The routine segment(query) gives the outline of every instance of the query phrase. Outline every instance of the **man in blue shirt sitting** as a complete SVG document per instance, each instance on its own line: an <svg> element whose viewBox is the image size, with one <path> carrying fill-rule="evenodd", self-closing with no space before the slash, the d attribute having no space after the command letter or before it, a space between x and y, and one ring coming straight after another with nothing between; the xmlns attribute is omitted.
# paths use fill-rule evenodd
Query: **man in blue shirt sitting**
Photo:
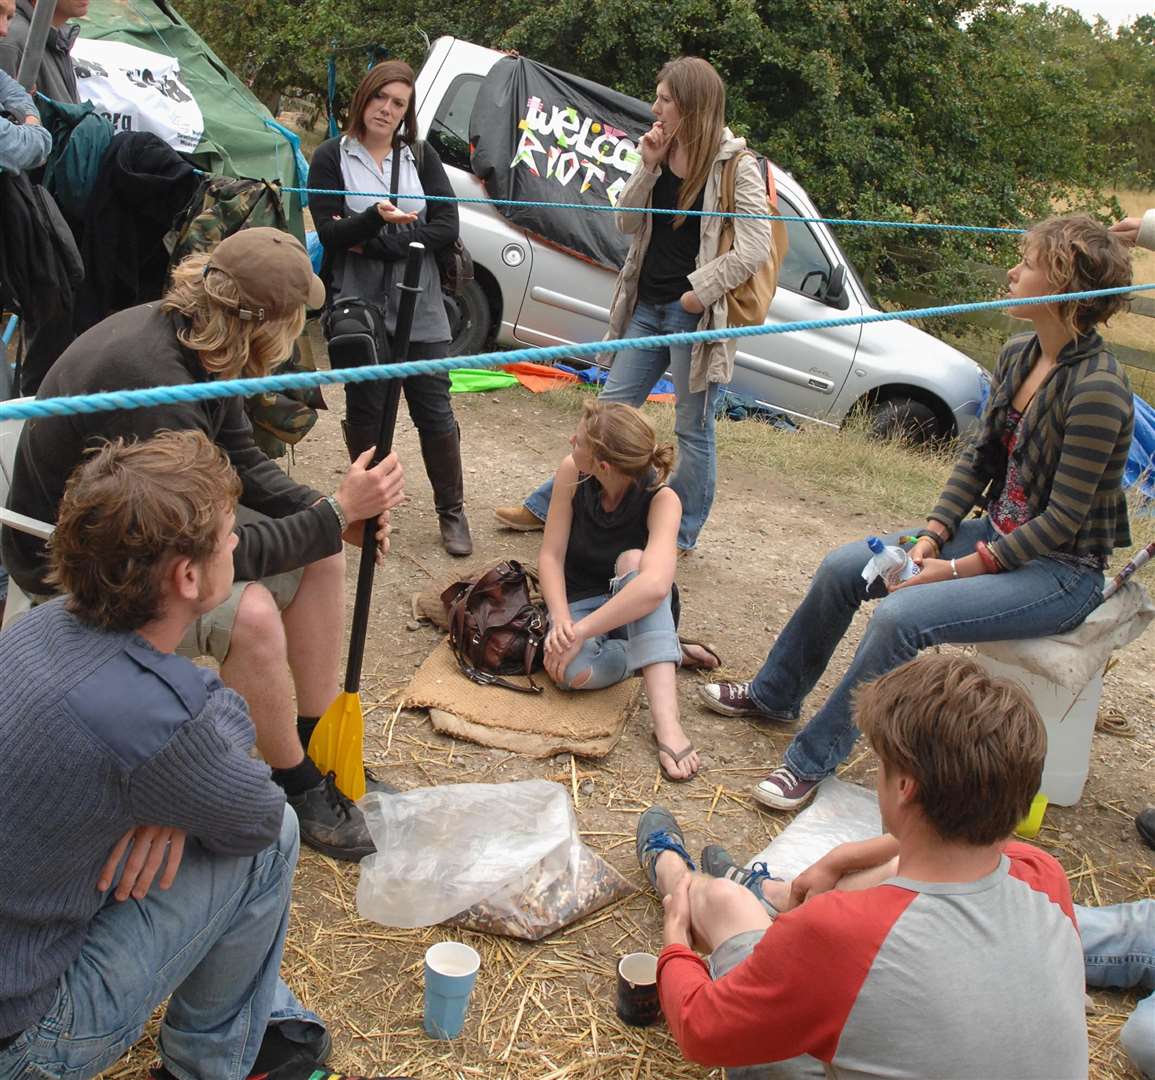
<svg viewBox="0 0 1155 1080"><path fill-rule="evenodd" d="M50 1076L93 1077L112 1064L137 1040L155 1008L169 1000L157 1041L163 1064L152 1071L153 1080L244 1080L252 1075L288 1080L335 1076L320 1069L331 1044L320 1019L300 1005L279 975L298 851L298 823L266 764L251 755L255 735L245 702L213 673L173 653L189 625L228 595L232 586L235 508L241 485L224 454L200 431L169 431L141 443L106 442L76 469L65 489L51 551L51 583L64 594L38 607L0 636L0 822L0 1080Z"/></svg>

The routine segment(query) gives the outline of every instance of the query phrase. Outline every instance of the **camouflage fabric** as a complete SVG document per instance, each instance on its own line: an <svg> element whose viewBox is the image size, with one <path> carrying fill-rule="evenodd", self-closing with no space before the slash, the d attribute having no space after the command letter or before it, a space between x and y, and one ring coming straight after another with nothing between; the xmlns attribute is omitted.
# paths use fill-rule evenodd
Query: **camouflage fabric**
<svg viewBox="0 0 1155 1080"><path fill-rule="evenodd" d="M256 227L273 227L288 231L279 184L261 180L213 176L206 178L186 217L169 235L170 268L191 254L210 251L222 240L243 228ZM287 445L295 445L312 429L317 420L316 409L326 407L319 390L260 394L246 399L245 408L253 426L254 438L260 448L271 458L284 456ZM309 350L308 357L295 345L293 356L274 370L276 374L316 369Z"/></svg>
<svg viewBox="0 0 1155 1080"><path fill-rule="evenodd" d="M316 424L318 409L327 407L319 388L255 395L244 400L246 412L253 426L254 441L271 459L284 456L287 445L294 445L301 441ZM315 370L315 366L304 351L295 346L293 356L277 367L273 373L278 374Z"/></svg>
<svg viewBox="0 0 1155 1080"><path fill-rule="evenodd" d="M174 266L190 254L210 251L222 240L245 227L269 226L288 231L279 184L262 180L213 176L205 178L198 196L192 200L192 207L183 221L176 226L167 239L170 256L170 266Z"/></svg>

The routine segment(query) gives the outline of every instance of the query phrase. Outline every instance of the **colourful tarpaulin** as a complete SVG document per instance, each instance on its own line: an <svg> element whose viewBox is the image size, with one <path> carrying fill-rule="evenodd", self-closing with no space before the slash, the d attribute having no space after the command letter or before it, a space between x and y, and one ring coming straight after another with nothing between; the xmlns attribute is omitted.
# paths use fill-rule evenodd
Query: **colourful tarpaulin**
<svg viewBox="0 0 1155 1080"><path fill-rule="evenodd" d="M460 369L450 372L451 392L456 393L492 391L518 385L517 376L499 370L477 369Z"/></svg>

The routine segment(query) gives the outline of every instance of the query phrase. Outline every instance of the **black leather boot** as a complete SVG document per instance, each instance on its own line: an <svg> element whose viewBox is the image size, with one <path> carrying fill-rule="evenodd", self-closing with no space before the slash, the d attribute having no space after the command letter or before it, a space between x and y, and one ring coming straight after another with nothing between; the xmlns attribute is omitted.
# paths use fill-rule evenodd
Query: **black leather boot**
<svg viewBox="0 0 1155 1080"><path fill-rule="evenodd" d="M443 545L451 556L466 556L472 554L473 546L468 523L463 511L463 483L459 428L455 426L452 431L435 434L419 431L420 441L425 468L433 489Z"/></svg>
<svg viewBox="0 0 1155 1080"><path fill-rule="evenodd" d="M346 420L342 420L341 425L344 438L347 447L351 462L356 460L363 452L371 446L375 445L379 432L372 430L367 426L351 425Z"/></svg>

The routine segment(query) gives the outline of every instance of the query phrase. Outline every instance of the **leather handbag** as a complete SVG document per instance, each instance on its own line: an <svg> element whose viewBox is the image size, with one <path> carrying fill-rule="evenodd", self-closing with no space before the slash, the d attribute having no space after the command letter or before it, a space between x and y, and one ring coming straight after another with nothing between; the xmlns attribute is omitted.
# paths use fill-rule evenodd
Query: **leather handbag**
<svg viewBox="0 0 1155 1080"><path fill-rule="evenodd" d="M763 323L776 290L781 264L788 249L788 237L785 221L772 220L770 256L755 274L727 293L728 327L759 325ZM742 150L724 163L721 176L719 209L728 214L736 211L736 176L741 158L748 155L753 158L766 178L767 204L770 213L778 214L777 196L772 167L768 161L764 163L748 150ZM719 256L731 251L734 242L735 222L734 218L726 218L723 223L718 250Z"/></svg>
<svg viewBox="0 0 1155 1080"><path fill-rule="evenodd" d="M537 576L514 559L498 564L475 579L458 581L443 591L441 597L448 618L450 643L462 673L478 684L498 686L524 693L541 693L541 688L533 681L532 672L543 667L543 650L547 624L544 603L534 596L538 588ZM526 676L529 686L507 681L506 675Z"/></svg>
<svg viewBox="0 0 1155 1080"><path fill-rule="evenodd" d="M462 295L468 283L474 279L474 266L472 258L459 236L452 246L438 253L437 260L442 291L448 296L456 298Z"/></svg>

